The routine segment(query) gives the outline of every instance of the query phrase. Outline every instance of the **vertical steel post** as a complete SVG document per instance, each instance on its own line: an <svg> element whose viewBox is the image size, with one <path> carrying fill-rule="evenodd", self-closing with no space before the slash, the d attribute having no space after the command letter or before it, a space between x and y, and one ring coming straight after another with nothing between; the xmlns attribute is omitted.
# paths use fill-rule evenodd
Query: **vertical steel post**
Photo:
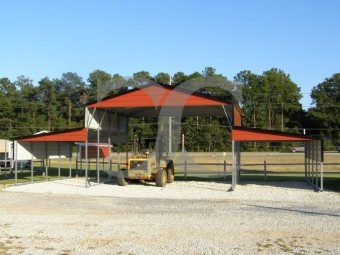
<svg viewBox="0 0 340 255"><path fill-rule="evenodd" d="M97 131L97 151L96 162L97 178L97 182L99 185L100 181L100 172L99 168L100 168L99 164L100 152L100 131L99 126L98 124Z"/></svg>
<svg viewBox="0 0 340 255"><path fill-rule="evenodd" d="M309 143L308 157L307 161L308 159L308 181L311 182L311 147Z"/></svg>
<svg viewBox="0 0 340 255"><path fill-rule="evenodd" d="M323 162L320 162L320 166L321 170L320 168L321 175L320 179L321 177L320 184L320 190L323 191Z"/></svg>
<svg viewBox="0 0 340 255"><path fill-rule="evenodd" d="M237 185L240 181L240 179L241 171L240 173L241 165L241 157L240 146L240 142L236 142L236 144L237 152L236 150L237 156Z"/></svg>
<svg viewBox="0 0 340 255"><path fill-rule="evenodd" d="M305 181L308 181L307 174L307 155L309 148L309 143L305 143L305 154L304 152L305 158Z"/></svg>
<svg viewBox="0 0 340 255"><path fill-rule="evenodd" d="M224 160L224 166L223 164L224 170L224 175L223 178L225 182L226 180L226 160Z"/></svg>
<svg viewBox="0 0 340 255"><path fill-rule="evenodd" d="M61 179L61 171L60 167L61 155L60 156L61 152L60 147L60 142L58 142L58 178Z"/></svg>
<svg viewBox="0 0 340 255"><path fill-rule="evenodd" d="M314 145L315 157L315 183L316 187L320 188L318 187L318 183L319 181L318 178L319 178L318 171L318 162L317 147L317 143L316 145L315 141L313 141Z"/></svg>
<svg viewBox="0 0 340 255"><path fill-rule="evenodd" d="M109 152L109 156L108 165L109 163L108 170L108 177L109 181L111 179L112 171L112 157L111 144L111 140L109 136L108 140Z"/></svg>
<svg viewBox="0 0 340 255"><path fill-rule="evenodd" d="M92 119L95 117L93 117L96 112L97 108L94 108L90 118L90 112L88 108L85 108L85 118L87 112L86 129L86 133L85 150L85 165L86 163L85 170L85 186L86 188L88 184L90 184L88 180L88 166L89 168L88 161L88 137L89 129L91 125Z"/></svg>
<svg viewBox="0 0 340 255"><path fill-rule="evenodd" d="M72 159L73 155L72 148L72 143L69 143L69 148L70 152L69 157L69 176L71 179L72 175Z"/></svg>
<svg viewBox="0 0 340 255"><path fill-rule="evenodd" d="M182 137L182 153L184 153L185 147L185 136L183 132Z"/></svg>
<svg viewBox="0 0 340 255"><path fill-rule="evenodd" d="M30 168L31 172L31 183L35 182L34 181L33 166L33 159L34 161L33 153L33 144L35 143L31 142L30 141L31 153L31 170Z"/></svg>
<svg viewBox="0 0 340 255"><path fill-rule="evenodd" d="M118 151L117 166L117 173L120 169L121 158L120 151L120 142L118 145L117 151Z"/></svg>
<svg viewBox="0 0 340 255"><path fill-rule="evenodd" d="M235 156L236 150L235 145L235 141L232 141L232 190L235 190L236 189L237 181L237 175L236 171L237 173L236 166L236 154Z"/></svg>
<svg viewBox="0 0 340 255"><path fill-rule="evenodd" d="M128 152L129 148L129 139L128 141L129 137L129 119L126 117L125 116L126 120L126 130L125 128L126 136L126 161L124 162L128 163L128 156L129 150Z"/></svg>
<svg viewBox="0 0 340 255"><path fill-rule="evenodd" d="M266 159L264 162L264 181L267 181L267 168Z"/></svg>
<svg viewBox="0 0 340 255"><path fill-rule="evenodd" d="M76 143L76 177L78 177L78 167L79 153L79 143Z"/></svg>
<svg viewBox="0 0 340 255"><path fill-rule="evenodd" d="M168 153L171 153L172 151L172 117L169 117L169 149Z"/></svg>
<svg viewBox="0 0 340 255"><path fill-rule="evenodd" d="M13 141L13 145L15 149L14 148L15 152L15 158L13 155L13 157L15 160L15 185L17 185L17 172L18 168L17 170L18 166L17 162L18 160L18 150L17 141Z"/></svg>
<svg viewBox="0 0 340 255"><path fill-rule="evenodd" d="M45 158L46 162L45 167L45 171L46 181L48 181L48 145L46 141L45 144Z"/></svg>
<svg viewBox="0 0 340 255"><path fill-rule="evenodd" d="M8 161L9 151L7 150L8 148L8 144L6 139L5 141L5 178L7 178L7 169Z"/></svg>
<svg viewBox="0 0 340 255"><path fill-rule="evenodd" d="M311 142L311 156L312 160L311 158L312 164L312 173L311 182L314 186L314 167L315 163L314 150L313 142Z"/></svg>
<svg viewBox="0 0 340 255"><path fill-rule="evenodd" d="M86 155L83 155L82 150L83 145L80 145L79 149L80 147L80 173L82 176L83 172L83 157ZM84 147L84 151L85 153L85 149Z"/></svg>
<svg viewBox="0 0 340 255"><path fill-rule="evenodd" d="M86 134L85 149L85 187L89 186L88 185L88 128Z"/></svg>
<svg viewBox="0 0 340 255"><path fill-rule="evenodd" d="M110 181L112 173L112 159L111 142L111 114L109 114L108 117L108 123L109 121L108 130L108 144L109 156L108 165L109 163L108 172L108 180Z"/></svg>

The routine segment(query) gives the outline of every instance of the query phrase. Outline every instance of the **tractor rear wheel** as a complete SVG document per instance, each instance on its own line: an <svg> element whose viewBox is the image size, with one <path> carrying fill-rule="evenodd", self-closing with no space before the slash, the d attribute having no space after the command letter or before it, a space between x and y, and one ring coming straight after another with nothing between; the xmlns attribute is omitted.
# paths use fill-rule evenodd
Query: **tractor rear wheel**
<svg viewBox="0 0 340 255"><path fill-rule="evenodd" d="M173 183L174 181L174 175L172 169L168 168L167 171L167 183Z"/></svg>
<svg viewBox="0 0 340 255"><path fill-rule="evenodd" d="M162 170L158 170L157 174L156 172L156 177L155 182L156 180L156 186L159 187L164 187L166 185L167 181L167 174L165 169L160 169Z"/></svg>
<svg viewBox="0 0 340 255"><path fill-rule="evenodd" d="M172 160L170 160L167 164L166 170L167 172L167 183L173 183L174 181L174 164Z"/></svg>
<svg viewBox="0 0 340 255"><path fill-rule="evenodd" d="M128 184L125 179L124 176L124 172L121 170L118 171L117 181L119 186L124 186L128 185Z"/></svg>

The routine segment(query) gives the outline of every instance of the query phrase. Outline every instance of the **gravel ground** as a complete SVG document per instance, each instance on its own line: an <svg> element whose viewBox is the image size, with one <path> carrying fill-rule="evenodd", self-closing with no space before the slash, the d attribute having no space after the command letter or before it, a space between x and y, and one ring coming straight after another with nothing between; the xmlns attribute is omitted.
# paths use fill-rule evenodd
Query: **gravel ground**
<svg viewBox="0 0 340 255"><path fill-rule="evenodd" d="M85 179L80 178L8 187L0 190L1 201L0 216L0 254L219 254L340 254L340 194L332 192L314 192L307 184L292 182L239 185L235 192L227 192L231 184L208 182L176 182L164 188L158 188L152 183L131 184L125 187L120 187L115 184L92 184L90 188L84 188Z"/></svg>

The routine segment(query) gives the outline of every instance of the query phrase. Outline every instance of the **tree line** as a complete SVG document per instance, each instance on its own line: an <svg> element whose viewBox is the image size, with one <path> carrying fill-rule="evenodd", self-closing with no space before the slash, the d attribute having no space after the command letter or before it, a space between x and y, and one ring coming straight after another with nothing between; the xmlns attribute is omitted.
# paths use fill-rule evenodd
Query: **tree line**
<svg viewBox="0 0 340 255"><path fill-rule="evenodd" d="M86 81L76 73L70 72L65 73L59 78L51 79L45 76L35 85L30 77L20 76L14 81L4 77L0 79L0 138L5 139L32 134L42 130L55 131L83 126L84 105L101 97L116 94L129 89L137 84L139 78L173 86L181 86L187 89L197 90L203 93L238 102L243 110L243 126L302 133L302 132L324 138L326 147L340 145L340 73L336 73L311 89L312 106L308 110L304 110L300 102L302 96L300 87L282 70L273 68L260 74L255 74L248 70L239 72L231 81L222 74L217 74L214 67L207 67L201 72L188 73L180 72L171 75L162 71L153 77L147 70L134 73L130 82L119 74L111 74L102 70L96 70L90 73ZM182 131L186 137L186 149L190 151L226 151L230 145L226 141L230 140L225 118L211 116L206 118L190 117L177 121L182 123ZM157 128L154 119L141 118L131 121L132 125L130 136L151 136ZM245 149L262 149L275 148L275 143L258 145L252 144L245 144ZM241 89L238 94L231 91L234 83ZM113 80L116 87L109 87L101 91L105 84L109 84Z"/></svg>

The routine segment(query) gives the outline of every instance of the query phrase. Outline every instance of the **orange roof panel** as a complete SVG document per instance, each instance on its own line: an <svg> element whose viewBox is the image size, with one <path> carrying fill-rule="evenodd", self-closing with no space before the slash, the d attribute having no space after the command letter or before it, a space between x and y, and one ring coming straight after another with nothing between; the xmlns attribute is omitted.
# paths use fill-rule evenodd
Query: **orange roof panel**
<svg viewBox="0 0 340 255"><path fill-rule="evenodd" d="M74 129L63 131L53 132L36 135L33 135L25 137L18 138L16 139L17 141L28 142L85 142L87 133L85 128L80 128L82 129L77 128L79 129Z"/></svg>
<svg viewBox="0 0 340 255"><path fill-rule="evenodd" d="M250 142L254 141L259 142L272 141L270 142L279 141L303 141L318 140L318 138L311 137L306 135L298 134L283 132L253 128L237 127L233 127L232 134L232 140L235 141L239 141Z"/></svg>
<svg viewBox="0 0 340 255"><path fill-rule="evenodd" d="M229 102L217 99L208 98L208 96L203 95L199 95L195 93L181 89L176 89L176 87L167 86L163 86L155 84L141 88L137 88L129 91L125 93L106 98L99 102L91 103L86 107L91 108L109 108L132 107L150 107L173 106L211 106L231 104Z"/></svg>

